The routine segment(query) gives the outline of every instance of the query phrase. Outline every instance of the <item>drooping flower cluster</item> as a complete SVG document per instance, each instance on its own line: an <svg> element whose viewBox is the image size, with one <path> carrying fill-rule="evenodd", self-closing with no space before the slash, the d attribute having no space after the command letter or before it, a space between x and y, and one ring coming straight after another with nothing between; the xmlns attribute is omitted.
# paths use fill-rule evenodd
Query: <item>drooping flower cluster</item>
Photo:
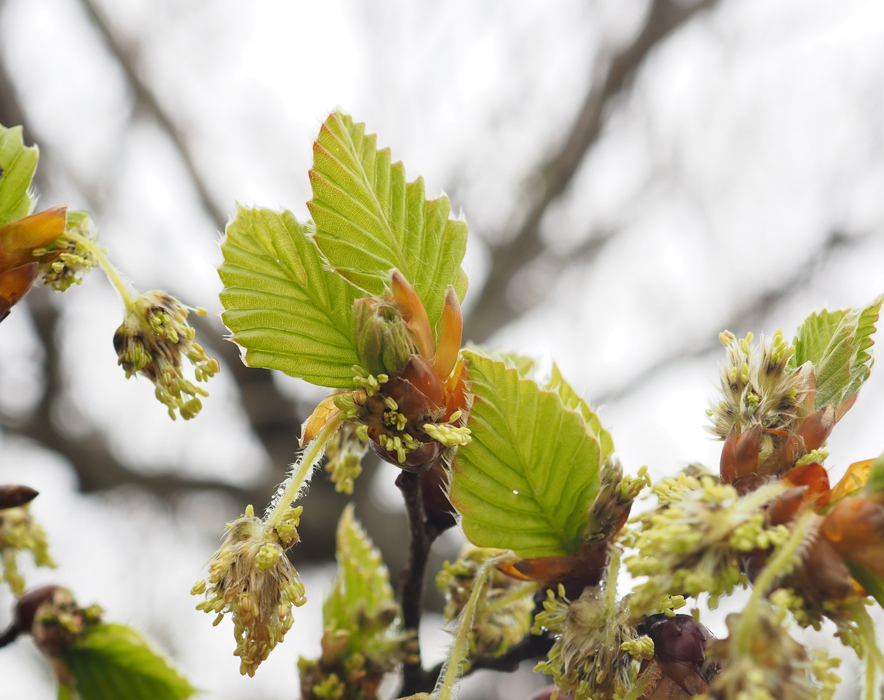
<svg viewBox="0 0 884 700"><path fill-rule="evenodd" d="M114 334L114 346L118 356L118 363L125 369L127 378L139 373L150 379L156 386L156 398L167 406L170 417L175 420L177 410L185 420L195 417L202 408L200 396L207 396L208 392L196 386L183 375L182 362L185 357L193 364L197 382L205 382L219 371L218 361L208 356L202 346L195 342L195 331L187 322L188 309L176 299L167 293L155 290L144 294L134 300L128 308L123 323ZM205 310L198 309L197 313L204 316Z"/></svg>
<svg viewBox="0 0 884 700"><path fill-rule="evenodd" d="M784 341L780 330L769 340L755 346L751 333L739 341L726 330L720 337L727 350L727 358L721 369L721 388L723 399L706 412L713 420L712 433L725 440L721 460L721 479L726 483L734 483L743 478L755 475L777 477L782 475L794 466L824 459L825 455L818 452L836 424L855 402L856 393L836 406L828 405L815 409L817 377L814 367L809 361L797 368L789 363L796 349Z"/></svg>
<svg viewBox="0 0 884 700"><path fill-rule="evenodd" d="M470 650L472 655L477 656L488 654L499 656L526 637L531 627L534 605L533 594L537 586L520 583L495 569L484 583L477 605L470 636ZM457 619L467 604L473 587L476 583L475 577L483 562L500 555L504 551L477 548L471 545L466 545L455 562L445 562L436 579L437 588L445 594L446 603L444 613L447 621L451 622Z"/></svg>
<svg viewBox="0 0 884 700"><path fill-rule="evenodd" d="M198 582L191 591L194 595L205 594L206 598L196 609L218 614L214 624L218 624L228 612L232 615L237 646L234 654L241 659L240 672L251 676L293 625L292 607L299 607L306 602L305 591L297 572L284 552L298 541L297 527L302 508L290 508L275 526L269 526L255 515L250 505L244 515L228 525L228 533L221 547L210 561L208 577Z"/></svg>
<svg viewBox="0 0 884 700"><path fill-rule="evenodd" d="M638 553L626 559L625 563L632 576L649 576L648 580L635 588L630 604L636 614L655 612L661 597L685 593L695 596L708 591L713 607L721 596L729 594L738 586L746 583L740 560L742 554L782 543L789 534L785 527L767 525L762 507L787 488L774 484L742 498L732 486L721 484L709 476L689 476L683 473L677 478L667 478L652 487L652 492L658 497L661 507L641 516L632 544Z"/></svg>
<svg viewBox="0 0 884 700"><path fill-rule="evenodd" d="M5 580L17 596L24 591L25 583L17 568L17 555L23 550L30 550L37 566L55 567L55 563L48 552L48 544L44 530L34 519L30 512L30 503L22 506L0 509L0 562L2 566L0 582Z"/></svg>
<svg viewBox="0 0 884 700"><path fill-rule="evenodd" d="M34 255L41 259L39 271L44 285L61 292L65 291L74 284L80 284L86 271L99 264L93 251L98 244L97 229L90 215L82 211L67 212L66 224L64 233L45 249L34 251Z"/></svg>
<svg viewBox="0 0 884 700"><path fill-rule="evenodd" d="M825 652L816 649L810 656L803 646L794 640L784 626L784 616L768 605L764 605L754 612L751 636L742 644L740 632L741 620L740 614L731 614L725 619L730 635L727 639L712 641L709 646L709 656L723 663L724 667L712 683L704 698L711 700L801 700L814 698L829 700L834 694L840 679L832 670L840 662L836 659L829 659Z"/></svg>
<svg viewBox="0 0 884 700"><path fill-rule="evenodd" d="M558 634L547 660L538 663L534 670L551 675L557 687L576 700L594 700L605 698L622 697L637 677L639 666L636 656L641 657L647 650L634 644L640 636L635 627L636 621L630 611L627 600L616 601L616 597L602 587L587 587L579 598L571 602L564 595L564 590L561 586L557 596L548 589L543 611L536 616L533 632L538 633L545 629Z"/></svg>
<svg viewBox="0 0 884 700"><path fill-rule="evenodd" d="M354 486L354 481L362 472L361 460L367 449L364 440L359 437L354 423L345 423L335 435L326 448L325 455L328 459L325 469L329 474L337 492L352 495Z"/></svg>

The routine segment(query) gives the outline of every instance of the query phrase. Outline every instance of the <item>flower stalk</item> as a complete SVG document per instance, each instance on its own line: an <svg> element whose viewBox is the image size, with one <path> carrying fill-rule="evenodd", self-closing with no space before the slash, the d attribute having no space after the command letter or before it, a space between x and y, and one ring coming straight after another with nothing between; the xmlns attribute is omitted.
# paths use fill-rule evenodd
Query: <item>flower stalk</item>
<svg viewBox="0 0 884 700"><path fill-rule="evenodd" d="M505 559L507 555L503 555L485 561L479 568L476 573L471 594L459 618L455 638L435 689L430 696L436 700L450 700L456 683L463 672L468 657L470 634L482 590L494 566Z"/></svg>
<svg viewBox="0 0 884 700"><path fill-rule="evenodd" d="M309 479L313 469L322 457L329 442L346 419L340 411L331 415L316 437L310 442L298 461L290 478L285 482L278 495L274 500L269 511L265 516L265 527L269 529L277 526L284 517L292 502L296 500L300 492Z"/></svg>
<svg viewBox="0 0 884 700"><path fill-rule="evenodd" d="M97 243L82 235L72 231L68 231L65 236L72 240L94 257L110 282L116 289L120 295L127 311L134 305L133 289L107 257L105 249Z"/></svg>
<svg viewBox="0 0 884 700"><path fill-rule="evenodd" d="M740 619L740 626L735 640L738 653L749 655L752 636L758 607L760 602L774 581L790 573L798 563L800 549L815 521L819 517L810 509L798 519L787 541L777 550L755 582L753 591Z"/></svg>

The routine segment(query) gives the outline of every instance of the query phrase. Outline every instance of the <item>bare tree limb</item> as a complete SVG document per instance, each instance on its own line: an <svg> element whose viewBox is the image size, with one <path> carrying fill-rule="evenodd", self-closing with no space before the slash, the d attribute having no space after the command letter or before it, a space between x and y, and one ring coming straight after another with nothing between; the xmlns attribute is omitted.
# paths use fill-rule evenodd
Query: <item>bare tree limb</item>
<svg viewBox="0 0 884 700"><path fill-rule="evenodd" d="M734 330L743 328L764 317L779 303L799 292L811 282L832 254L841 249L857 244L862 237L848 236L839 231L833 231L814 252L807 262L799 266L793 274L777 286L751 300L748 304L723 323L718 323L714 330L704 335L703 341L686 345L658 360L620 386L596 397L594 403L599 404L617 401L648 385L653 378L667 369L688 359L699 358L722 347L717 338L718 332L725 328Z"/></svg>
<svg viewBox="0 0 884 700"><path fill-rule="evenodd" d="M18 99L12 82L6 70L5 63L0 56L0 124L7 126L21 125L24 124L24 116L20 108ZM4 0L0 0L0 10L2 10ZM27 134L28 140L32 140L32 134Z"/></svg>
<svg viewBox="0 0 884 700"><path fill-rule="evenodd" d="M14 623L0 634L0 648L7 646L15 641L22 633Z"/></svg>
<svg viewBox="0 0 884 700"><path fill-rule="evenodd" d="M547 632L541 635L530 634L517 644L509 648L506 653L497 657L488 655L475 658L461 677L465 677L478 670L491 670L509 672L516 671L523 661L539 659L547 655L554 643L554 638ZM441 663L426 673L427 678L432 680L421 692L430 692L436 680L442 671L443 665Z"/></svg>
<svg viewBox="0 0 884 700"><path fill-rule="evenodd" d="M185 134L158 100L155 94L142 77L138 68L136 56L116 34L101 11L92 0L81 0L81 4L89 17L102 36L108 47L117 60L132 87L139 105L145 108L156 120L162 129L167 133L180 156L197 191L201 205L213 221L218 230L223 231L226 225L228 217L226 211L219 207L210 193L208 185L200 172L190 148Z"/></svg>
<svg viewBox="0 0 884 700"><path fill-rule="evenodd" d="M507 296L511 280L524 265L538 257L545 248L540 236L540 224L550 205L564 193L587 154L600 137L607 109L620 94L627 89L635 73L656 46L700 11L714 5L717 0L705 0L686 6L667 0L652 0L644 27L632 43L609 58L606 67L596 72L604 76L592 84L571 129L558 152L541 165L524 214L507 227L515 230L515 234L492 249L490 271L466 324L464 337L480 343L525 311L513 307Z"/></svg>
<svg viewBox="0 0 884 700"><path fill-rule="evenodd" d="M405 502L409 525L409 554L407 567L400 574L400 597L402 609L403 630L415 633L415 646L410 658L403 664L403 686L399 695L405 697L422 691L426 683L426 674L422 668L418 632L423 607L424 585L430 549L438 533L434 525L427 522L421 495L421 487L419 475L403 471L395 481L402 494Z"/></svg>

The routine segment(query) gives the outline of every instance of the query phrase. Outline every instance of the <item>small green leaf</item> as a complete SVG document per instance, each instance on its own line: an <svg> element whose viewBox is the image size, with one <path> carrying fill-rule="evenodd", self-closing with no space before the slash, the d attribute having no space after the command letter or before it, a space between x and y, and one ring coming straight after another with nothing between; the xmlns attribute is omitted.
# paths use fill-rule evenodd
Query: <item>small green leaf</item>
<svg viewBox="0 0 884 700"><path fill-rule="evenodd" d="M462 301L469 280L460 266L466 248L467 230L465 222L449 219L450 203L447 197L426 201L423 179L406 184L404 167L401 162L392 163L390 149L377 150L376 135L365 135L365 125L353 122L350 116L335 112L326 120L314 145L314 164L310 174L314 199L307 204L316 223L316 243L334 270L358 287L373 295L381 295L388 284L390 269L397 268L413 286L425 307L436 334L447 288L452 285Z"/></svg>
<svg viewBox="0 0 884 700"><path fill-rule="evenodd" d="M884 491L884 453L875 459L871 466L867 483L865 489L868 494Z"/></svg>
<svg viewBox="0 0 884 700"><path fill-rule="evenodd" d="M351 306L358 294L357 290L340 277L328 271L318 250L309 235L308 226L301 225L291 213L240 207L235 218L227 227L222 246L224 261L218 272L226 287L220 296L225 309L221 319L233 334L231 339L246 349L244 360L249 366L276 369L321 386L336 388L354 387L352 365L359 363L351 321Z"/></svg>
<svg viewBox="0 0 884 700"><path fill-rule="evenodd" d="M855 580L884 608L884 582L874 574L864 567L857 564L847 563L846 566Z"/></svg>
<svg viewBox="0 0 884 700"><path fill-rule="evenodd" d="M558 392L543 390L533 381L521 378L515 369L471 351L464 351L474 398L468 425L473 434L470 444L459 449L454 463L450 495L451 501L462 517L462 527L468 539L477 546L511 549L520 556L528 558L571 554L579 545L587 526L587 512L598 491L602 449L598 439L578 411L567 408Z"/></svg>
<svg viewBox="0 0 884 700"><path fill-rule="evenodd" d="M143 638L131 628L114 624L103 624L90 629L83 638L63 652L62 659L75 679L74 697L85 700L183 700L198 692L166 660L149 647ZM71 698L72 692L65 696L62 688L58 699Z"/></svg>
<svg viewBox="0 0 884 700"><path fill-rule="evenodd" d="M604 463L614 450L614 445L611 436L601 425L600 420L585 401L564 379L557 365L554 362L552 370L552 377L545 388L550 391L554 391L559 394L566 408L577 411L585 420L588 428L592 431L599 440L602 449L601 462Z"/></svg>
<svg viewBox="0 0 884 700"><path fill-rule="evenodd" d="M37 166L38 150L36 146L25 147L22 136L22 126L7 128L0 125L0 226L17 220L29 214L33 205L33 199L30 194L29 189Z"/></svg>
<svg viewBox="0 0 884 700"><path fill-rule="evenodd" d="M794 341L796 350L794 362L797 367L810 360L814 367L816 375L816 392L815 407L819 409L827 405L837 406L857 392L862 384L869 376L873 360L869 351L874 342L871 337L875 330L883 297L879 297L866 308L830 312L825 310L811 315L802 324Z"/></svg>
<svg viewBox="0 0 884 700"><path fill-rule="evenodd" d="M337 530L337 556L339 571L332 591L324 603L323 610L324 626L339 630L356 630L359 622L377 614L381 607L394 602L394 593L389 581L389 572L383 563L381 555L354 516L354 504L349 504L342 513Z"/></svg>

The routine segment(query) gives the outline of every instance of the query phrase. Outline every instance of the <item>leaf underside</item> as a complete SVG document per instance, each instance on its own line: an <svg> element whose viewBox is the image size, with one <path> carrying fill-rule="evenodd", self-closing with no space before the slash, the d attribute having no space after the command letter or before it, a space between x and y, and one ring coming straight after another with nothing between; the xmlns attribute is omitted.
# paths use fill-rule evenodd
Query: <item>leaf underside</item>
<svg viewBox="0 0 884 700"><path fill-rule="evenodd" d="M246 365L279 370L317 385L334 388L350 388L354 387L352 366L358 362L351 320L351 306L359 292L342 278L327 270L306 226L301 225L289 211L280 213L266 209L248 209L240 207L234 220L229 224L221 248L225 260L218 272L226 287L220 296L224 309L222 320L232 332L232 340L244 348Z"/></svg>
<svg viewBox="0 0 884 700"><path fill-rule="evenodd" d="M477 546L511 549L524 558L571 554L580 544L587 525L587 512L598 490L602 450L598 439L578 411L567 408L557 392L543 390L533 381L520 378L517 370L474 352L464 351L474 398L468 425L472 432L471 444L459 449L454 463L450 493L451 501L462 517L461 525L468 539Z"/></svg>
<svg viewBox="0 0 884 700"><path fill-rule="evenodd" d="M166 660L150 648L142 637L128 627L112 624L104 624L91 629L83 639L65 651L62 658L76 680L75 691L80 700L168 700L183 700L192 696L196 691ZM59 698L73 697L69 691L67 696L60 692Z"/></svg>
<svg viewBox="0 0 884 700"><path fill-rule="evenodd" d="M365 134L365 124L354 123L350 116L335 112L326 120L314 145L314 164L310 174L313 198L308 205L316 225L315 241L334 270L359 288L372 295L381 295L388 285L390 269L397 268L413 286L424 305L436 336L448 286L453 285L460 299L465 295L468 280L460 265L466 249L467 230L465 222L449 219L450 203L446 196L427 201L422 178L406 184L404 165L391 162L390 148L378 150L376 134Z"/></svg>
<svg viewBox="0 0 884 700"><path fill-rule="evenodd" d="M794 341L796 350L794 362L797 367L808 361L814 366L816 377L816 390L815 407L819 409L827 405L836 406L857 392L870 373L873 361L869 351L874 342L871 337L874 331L884 297L880 297L865 308L814 313L803 322Z"/></svg>
<svg viewBox="0 0 884 700"><path fill-rule="evenodd" d="M33 206L33 199L29 191L38 162L38 149L34 147L25 147L22 136L22 126L7 128L0 125L0 178L0 226L17 220L29 214Z"/></svg>

